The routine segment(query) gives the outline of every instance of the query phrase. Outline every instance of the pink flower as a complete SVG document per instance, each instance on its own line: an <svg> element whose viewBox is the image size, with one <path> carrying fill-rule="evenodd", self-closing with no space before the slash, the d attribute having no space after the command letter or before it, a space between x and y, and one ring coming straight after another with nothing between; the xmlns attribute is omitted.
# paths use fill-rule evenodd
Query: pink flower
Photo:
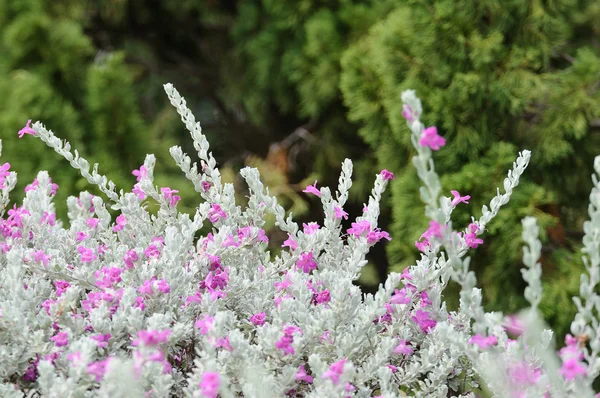
<svg viewBox="0 0 600 398"><path fill-rule="evenodd" d="M435 327L437 322L430 318L430 313L426 311L421 310L417 310L412 317L413 321L418 324L422 331L428 334Z"/></svg>
<svg viewBox="0 0 600 398"><path fill-rule="evenodd" d="M309 185L301 192L309 193L313 194L318 197L322 197L321 196L320 190L316 189L317 181L316 179L315 182L313 185Z"/></svg>
<svg viewBox="0 0 600 398"><path fill-rule="evenodd" d="M367 232L367 233L371 230L371 226L369 222L370 221L364 220L350 224L353 226L351 228L347 230L347 233L355 236L356 237L360 237L363 233Z"/></svg>
<svg viewBox="0 0 600 398"><path fill-rule="evenodd" d="M143 200L146 198L146 194L145 193L142 189L139 183L137 184L135 184L132 190L132 194L133 192L138 198L138 200Z"/></svg>
<svg viewBox="0 0 600 398"><path fill-rule="evenodd" d="M284 355L293 355L295 352L291 345L293 342L294 337L293 334L297 332L302 333L301 328L294 326L287 326L283 329L284 334L280 340L275 343L275 347L280 350L283 351Z"/></svg>
<svg viewBox="0 0 600 398"><path fill-rule="evenodd" d="M344 366L346 362L346 359L342 359L332 364L327 371L323 373L322 377L325 378L329 378L335 385L339 384L339 379L342 374L343 374Z"/></svg>
<svg viewBox="0 0 600 398"><path fill-rule="evenodd" d="M216 372L205 372L202 377L199 387L201 391L202 396L206 398L217 398L219 388L220 384L220 375Z"/></svg>
<svg viewBox="0 0 600 398"><path fill-rule="evenodd" d="M310 222L309 224L303 223L303 226L304 232L306 235L310 235L315 233L320 227L318 223L314 222Z"/></svg>
<svg viewBox="0 0 600 398"><path fill-rule="evenodd" d="M476 248L479 245L483 243L483 239L477 238L476 232L478 231L479 227L477 224L471 223L468 228L470 232L465 234L465 241L468 246L472 248Z"/></svg>
<svg viewBox="0 0 600 398"><path fill-rule="evenodd" d="M241 243L235 240L235 237L231 234L230 233L222 243L221 246L224 247L232 247L230 246L236 247L240 247L241 245Z"/></svg>
<svg viewBox="0 0 600 398"><path fill-rule="evenodd" d="M463 196L461 196L459 192L454 190L451 190L451 192L454 197L454 198L451 203L453 207L454 206L455 206L462 202L463 203L468 204L469 202L467 201L471 198L469 195Z"/></svg>
<svg viewBox="0 0 600 398"><path fill-rule="evenodd" d="M177 204L181 199L181 197L177 195L173 195L179 192L178 190L173 190L168 187L163 187L162 186L161 191L163 194L164 199L169 201L170 206L175 207Z"/></svg>
<svg viewBox="0 0 600 398"><path fill-rule="evenodd" d="M62 347L68 345L68 333L66 332L59 332L53 337L49 339L53 341L54 341L57 347Z"/></svg>
<svg viewBox="0 0 600 398"><path fill-rule="evenodd" d="M313 377L308 375L306 372L304 365L300 365L298 372L296 374L295 379L298 381L303 381L310 384L313 383Z"/></svg>
<svg viewBox="0 0 600 398"><path fill-rule="evenodd" d="M525 327L524 323L520 320L518 316L514 315L508 315L505 319L504 328L506 332L514 336L520 336L524 331Z"/></svg>
<svg viewBox="0 0 600 398"><path fill-rule="evenodd" d="M108 334L99 334L91 336L89 337L92 339L96 341L97 341L97 346L102 348L107 347L109 339L111 338L111 334L107 333Z"/></svg>
<svg viewBox="0 0 600 398"><path fill-rule="evenodd" d="M393 353L396 354L401 354L406 356L410 356L412 355L414 351L412 347L406 344L406 342L403 338L399 341L399 345L394 348Z"/></svg>
<svg viewBox="0 0 600 398"><path fill-rule="evenodd" d="M251 316L249 319L255 326L260 326L264 325L266 316L264 312L260 312Z"/></svg>
<svg viewBox="0 0 600 398"><path fill-rule="evenodd" d="M136 346L142 344L145 346L156 346L167 341L168 337L171 333L171 330L167 329L162 331L154 330L141 330L137 332L137 339L133 341L133 345Z"/></svg>
<svg viewBox="0 0 600 398"><path fill-rule="evenodd" d="M394 180L394 174L391 172L385 169L380 172L381 176L382 174L383 179L387 181L388 180Z"/></svg>
<svg viewBox="0 0 600 398"><path fill-rule="evenodd" d="M317 264L313 259L313 253L311 252L305 253L307 252L303 253L302 253L296 263L296 268L299 269L308 274L309 273L317 268Z"/></svg>
<svg viewBox="0 0 600 398"><path fill-rule="evenodd" d="M288 288L293 284L289 278L289 274L288 276L287 271L284 277L281 282L275 282L274 285L277 289L277 292L279 292Z"/></svg>
<svg viewBox="0 0 600 398"><path fill-rule="evenodd" d="M56 221L56 214L54 213L49 213L45 211L44 210L43 215L40 224L46 223L49 225L54 226Z"/></svg>
<svg viewBox="0 0 600 398"><path fill-rule="evenodd" d="M213 321L214 323L214 318L209 315L205 313L204 315L203 313L203 318L201 319L196 320L194 327L195 325L195 327L200 329L200 333L204 335L206 335L211 328L212 330Z"/></svg>
<svg viewBox="0 0 600 398"><path fill-rule="evenodd" d="M216 342L215 343L215 348L223 348L227 350L228 351L233 351L233 349L230 344L229 337L227 336L224 338L218 338Z"/></svg>
<svg viewBox="0 0 600 398"><path fill-rule="evenodd" d="M96 228L100 221L98 218L91 218L87 220L86 219L86 224L91 228Z"/></svg>
<svg viewBox="0 0 600 398"><path fill-rule="evenodd" d="M171 289L169 284L167 283L165 279L162 279L157 281L157 287L160 292L165 293L165 294L170 293Z"/></svg>
<svg viewBox="0 0 600 398"><path fill-rule="evenodd" d="M317 304L323 304L331 301L330 293L329 290L326 289L318 293L314 296L314 299Z"/></svg>
<svg viewBox="0 0 600 398"><path fill-rule="evenodd" d="M215 223L222 219L226 219L227 217L226 213L224 212L218 204L212 204L211 208L209 211L209 220L211 223Z"/></svg>
<svg viewBox="0 0 600 398"><path fill-rule="evenodd" d="M36 134L35 130L32 130L34 129L30 127L31 121L32 120L28 120L24 128L21 129L18 133L19 138L22 138L25 134L29 134L35 136Z"/></svg>
<svg viewBox="0 0 600 398"><path fill-rule="evenodd" d="M148 176L146 167L143 165L141 165L138 171L137 169L132 171L132 175L136 176L137 182L138 182L142 181L140 180L147 177Z"/></svg>
<svg viewBox="0 0 600 398"><path fill-rule="evenodd" d="M67 281L61 280L55 280L54 283L56 289L56 293L57 297L59 297L65 292L67 288L71 286Z"/></svg>
<svg viewBox="0 0 600 398"><path fill-rule="evenodd" d="M579 376L584 376L587 374L587 370L580 361L576 358L567 358L563 363L560 370L561 375L567 380L572 380Z"/></svg>
<svg viewBox="0 0 600 398"><path fill-rule="evenodd" d="M496 345L498 340L496 336L488 336L486 337L478 334L474 334L469 340L469 344L477 345L480 349L486 349L492 346Z"/></svg>
<svg viewBox="0 0 600 398"><path fill-rule="evenodd" d="M402 116L410 123L412 123L414 121L414 117L413 112L409 105L405 104L403 105Z"/></svg>
<svg viewBox="0 0 600 398"><path fill-rule="evenodd" d="M401 290L395 289L394 293L388 302L391 304L409 304L411 300L406 294L406 288L402 288Z"/></svg>
<svg viewBox="0 0 600 398"><path fill-rule="evenodd" d="M138 260L139 258L137 252L133 249L126 252L123 259L128 269L132 269L134 266L134 262Z"/></svg>
<svg viewBox="0 0 600 398"><path fill-rule="evenodd" d="M288 235L288 239L283 242L282 247L286 247L286 246L293 250L297 249L298 247L298 245L291 235Z"/></svg>
<svg viewBox="0 0 600 398"><path fill-rule="evenodd" d="M37 261L35 262L39 263L41 262L44 266L48 266L49 260L50 260L50 256L46 255L44 251L43 250L39 250L35 252L34 253L34 261Z"/></svg>
<svg viewBox="0 0 600 398"><path fill-rule="evenodd" d="M438 135L437 128L434 126L424 129L420 141L420 145L424 147L426 146L430 148L435 151L439 150L442 147L446 144L446 140L442 137Z"/></svg>
<svg viewBox="0 0 600 398"><path fill-rule="evenodd" d="M385 240L391 241L391 237L390 237L388 232L384 231L382 231L378 228L375 228L377 229L368 232L367 235L367 243L369 244L373 244L378 242L382 239L387 239Z"/></svg>
<svg viewBox="0 0 600 398"><path fill-rule="evenodd" d="M206 193L211 187L212 185L213 184L207 181L202 181L203 182L201 184L203 189Z"/></svg>
<svg viewBox="0 0 600 398"><path fill-rule="evenodd" d="M80 253L81 257L81 261L85 263L90 263L98 258L96 256L94 253L94 250L90 248L87 248L83 246L78 246L78 252Z"/></svg>
<svg viewBox="0 0 600 398"><path fill-rule="evenodd" d="M4 189L6 188L5 184L6 176L7 178L10 174L9 170L10 168L10 163L7 162L0 166L0 189Z"/></svg>
<svg viewBox="0 0 600 398"><path fill-rule="evenodd" d="M348 218L348 213L344 211L341 207L337 206L335 206L334 209L334 216L339 219L343 218L347 220Z"/></svg>
<svg viewBox="0 0 600 398"><path fill-rule="evenodd" d="M100 382L100 381L104 376L107 367L109 362L109 358L107 358L107 359L90 363L88 364L87 368L87 372L95 377L96 382Z"/></svg>
<svg viewBox="0 0 600 398"><path fill-rule="evenodd" d="M116 224L113 228L114 233L115 232L122 231L127 223L127 218L122 214L116 218Z"/></svg>

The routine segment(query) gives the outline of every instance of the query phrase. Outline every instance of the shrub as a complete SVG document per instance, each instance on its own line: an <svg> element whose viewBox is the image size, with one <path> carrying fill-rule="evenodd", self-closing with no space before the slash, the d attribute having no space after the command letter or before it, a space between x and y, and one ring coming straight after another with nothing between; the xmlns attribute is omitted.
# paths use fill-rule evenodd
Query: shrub
<svg viewBox="0 0 600 398"><path fill-rule="evenodd" d="M393 174L384 169L378 176L363 212L344 233L341 221L349 216L343 209L351 186L352 162L345 160L335 196L328 187L307 186L305 192L319 196L325 215L323 223L304 224L302 231L262 184L257 169L245 168L241 172L251 191L246 209L236 206L232 184L223 184L208 143L184 99L169 83L164 88L191 134L201 161L199 166L176 146L169 152L203 199L193 216L178 212L178 191L153 185L155 158L149 154L141 167L133 172L139 181L130 192L120 191L84 159L38 122L19 132L37 136L70 162L91 183L97 185L111 202L85 192L68 199L69 227L56 218L52 201L56 189L47 172L40 172L20 207L14 205L3 218L17 177L7 162L1 167L0 308L0 392L2 396L122 396L265 397L290 396L327 397L474 396L488 389L498 396L587 396L600 369L597 309L600 301L594 291L600 277L600 183L595 175L584 239L587 273L581 277L581 297L574 300L579 309L560 355L562 366L551 350L552 331L544 330L536 311L541 297L538 228L534 218L523 219L525 297L532 306L517 317L484 312L474 274L469 268L468 250L479 245L486 225L508 201L531 157L528 151L521 152L504 182L504 194L499 193L461 233L453 230L452 211L470 198L454 191L454 199L442 196L431 153L446 144L433 128L420 123L421 104L412 91L403 92L404 111L417 155L412 160L423 183L421 193L431 225L416 244L424 254L402 274L392 273L375 295L363 294L351 282L356 279L371 245L392 238L377 227L380 200ZM269 213L275 217L277 226L289 235L277 257L265 251L268 239L262 228ZM451 280L461 285L460 309L447 312L442 293ZM196 234L205 222L212 224L212 232L196 240ZM160 206L156 216L146 211L152 200ZM122 213L112 223L107 207ZM594 167L600 175L600 157Z"/></svg>

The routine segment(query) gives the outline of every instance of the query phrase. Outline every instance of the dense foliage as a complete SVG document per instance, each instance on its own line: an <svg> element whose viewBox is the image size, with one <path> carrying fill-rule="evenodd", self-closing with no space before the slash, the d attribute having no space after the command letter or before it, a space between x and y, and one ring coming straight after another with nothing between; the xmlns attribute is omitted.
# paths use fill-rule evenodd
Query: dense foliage
<svg viewBox="0 0 600 398"><path fill-rule="evenodd" d="M412 152L398 94L410 86L428 98L426 117L450 143L437 162L445 171L442 184L446 193L452 188L471 193L472 202L456 215L458 222L468 223L468 211L479 207L487 198L484 182L499 184L517 149L533 149L533 168L508 210L487 228L490 235L473 264L485 287L486 301L493 308L515 311L525 304L520 295L518 241L522 216L537 215L542 231L546 294L540 308L564 332L573 310L569 296L577 292L580 259L571 253L579 246L592 157L600 151L599 29L600 6L596 0L521 1L379 0L297 1L293 0L229 1L196 0L143 2L134 0L78 1L0 0L0 109L0 136L6 137L30 118L43 119L60 131L90 159L105 164L107 175L121 188L131 187L135 181L128 173L149 152L155 153L165 173L158 178L182 191L182 206L192 209L191 192L168 165L166 148L173 143L192 151L176 124L176 116L161 97L157 81L184 82L189 105L201 116L226 180L235 181L235 170L244 165L258 166L285 206L296 214L307 213L309 197L299 196L307 180L333 184L343 158L354 158L357 183L347 206L356 211L370 188L365 177L386 166L397 174L390 199L382 202L382 226L398 237L387 248L387 260L376 247L370 258L377 267L380 282L389 269L401 270L419 255L413 244L427 224L418 204L418 181L409 161ZM68 192L82 188L85 182L55 156L45 155L39 143L25 149L6 140L5 150L14 153L21 178L16 200L40 168L48 170L61 187L56 201L60 218Z"/></svg>

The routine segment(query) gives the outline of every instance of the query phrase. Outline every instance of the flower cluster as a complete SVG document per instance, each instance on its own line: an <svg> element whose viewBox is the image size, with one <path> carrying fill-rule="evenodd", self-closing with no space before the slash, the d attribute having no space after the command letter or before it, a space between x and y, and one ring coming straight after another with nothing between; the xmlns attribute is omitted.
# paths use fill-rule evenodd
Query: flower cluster
<svg viewBox="0 0 600 398"><path fill-rule="evenodd" d="M232 184L223 184L202 129L179 94L169 83L164 89L192 137L201 163L197 165L177 146L169 152L202 199L193 215L178 212L178 190L154 185L155 158L151 154L133 174L137 180L129 192L117 192L113 183L40 123L28 124L18 134L35 136L54 149L105 195L108 201L85 192L68 199L68 226L57 218L52 200L58 188L44 171L27 188L22 206L8 207L7 196L17 180L8 163L0 167L0 374L0 397L36 396L219 397L418 397L477 396L482 382L497 396L524 397L594 396L590 386L600 371L600 323L592 311L600 305L594 290L600 280L600 181L595 177L584 241L586 269L572 331L557 356L551 349L552 332L543 330L536 310L541 294L538 229L534 219L523 220L525 296L532 306L517 317L485 312L466 253L484 243L480 235L510 197L530 159L528 150L520 154L504 182L504 189L461 231L455 231L451 216L454 207L469 203L470 196L454 191L444 198L431 155L446 144L435 127L425 127L420 121L423 106L412 90L402 93L403 110L416 152L413 162L423 183L422 194L430 224L415 246L422 252L420 259L401 274L391 273L376 294L363 294L353 283L365 263L370 246L393 238L377 226L382 196L395 175L387 169L378 174L364 211L346 227L341 224L351 216L344 210L351 184L352 162L344 161L336 191L313 184L303 190L322 204L325 218L299 227L262 185L257 169L245 168L240 173L249 185L249 203L244 209L236 203ZM268 252L267 215L288 236L279 255ZM459 310L448 311L442 293L451 281L461 287ZM156 215L148 214L146 203L151 200L160 206ZM206 236L196 237L204 225L212 230ZM600 156L594 167L600 176ZM118 212L114 221L108 209Z"/></svg>

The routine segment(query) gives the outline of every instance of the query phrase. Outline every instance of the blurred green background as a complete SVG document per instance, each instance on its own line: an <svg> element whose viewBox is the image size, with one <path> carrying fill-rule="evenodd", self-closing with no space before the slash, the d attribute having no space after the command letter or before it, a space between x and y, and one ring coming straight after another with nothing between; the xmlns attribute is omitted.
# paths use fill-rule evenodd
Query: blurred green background
<svg viewBox="0 0 600 398"><path fill-rule="evenodd" d="M409 160L413 154L399 96L404 89L415 88L424 105L424 124L436 125L449 144L434 155L446 195L454 188L474 199L454 212L456 226L465 226L494 195L520 149L531 149L532 162L511 202L489 226L482 246L474 250L472 263L484 292L486 309L514 312L525 304L522 298L520 220L527 215L537 216L543 232L544 313L559 335L565 334L574 310L570 297L579 291L581 229L586 213L593 159L600 151L600 4L597 0L335 0L183 0L179 1L105 0L0 0L0 136L4 145L3 157L19 175L19 184L11 198L18 203L39 169L46 169L60 186L56 200L58 216L66 220L65 198L83 189L98 193L62 159L40 141L28 136L18 141L17 132L30 119L42 121L60 137L67 140L121 188L129 191L136 180L130 173L142 163L146 153L157 154L156 184L181 190L183 211L192 211L199 199L167 154L169 146L178 145L196 159L191 140L163 92L162 83L173 82L201 122L226 180L237 184L243 202L245 188L235 173L244 165L258 166L266 183L301 222L322 218L318 203L300 191L314 180L334 188L343 158L350 157L355 163L355 183L347 210L353 218L360 214L376 173L384 167L396 174L382 208L382 228L392 233L393 241L375 247L359 283L369 292L392 270L400 271L419 256L413 243L428 226L418 192L419 182ZM274 249L286 238L269 231Z"/></svg>

